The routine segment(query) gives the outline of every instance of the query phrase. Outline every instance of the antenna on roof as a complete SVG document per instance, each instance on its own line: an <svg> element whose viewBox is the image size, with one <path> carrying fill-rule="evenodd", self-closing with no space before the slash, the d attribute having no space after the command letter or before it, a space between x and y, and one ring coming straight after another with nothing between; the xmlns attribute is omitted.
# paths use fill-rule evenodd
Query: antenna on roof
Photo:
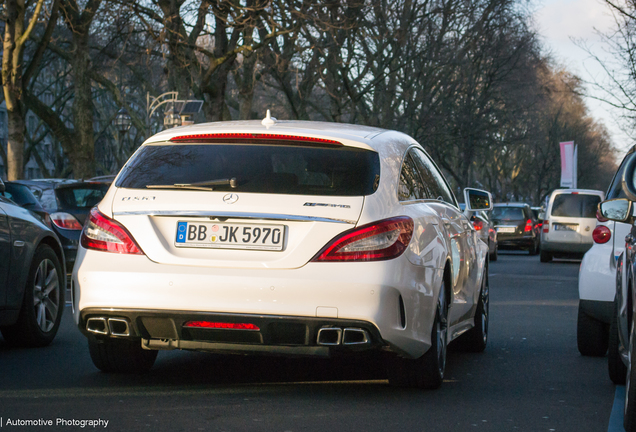
<svg viewBox="0 0 636 432"><path fill-rule="evenodd" d="M262 120L261 124L267 127L271 126L275 124L277 119L271 116L270 110L268 109L266 113L266 117Z"/></svg>

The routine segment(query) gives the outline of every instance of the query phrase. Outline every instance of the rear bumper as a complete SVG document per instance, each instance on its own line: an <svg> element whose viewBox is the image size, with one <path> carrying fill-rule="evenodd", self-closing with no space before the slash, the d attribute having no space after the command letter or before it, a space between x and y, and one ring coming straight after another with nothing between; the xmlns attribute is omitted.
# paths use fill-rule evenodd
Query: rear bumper
<svg viewBox="0 0 636 432"><path fill-rule="evenodd" d="M337 352L356 351L381 348L386 346L376 326L367 322L352 320L280 316L207 313L197 313L188 311L105 309L84 309L80 315L79 329L88 337L99 339L112 337L127 339L141 339L144 348L165 350L185 349L232 353L257 353L295 355L329 356ZM205 328L186 326L192 321L217 323L250 324L251 329Z"/></svg>
<svg viewBox="0 0 636 432"><path fill-rule="evenodd" d="M498 234L498 247L502 249L511 249L518 248L527 249L532 247L532 245L536 243L536 239L533 237L507 237L504 235Z"/></svg>
<svg viewBox="0 0 636 432"><path fill-rule="evenodd" d="M566 254L570 253L583 254L587 252L593 245L593 242L587 243L580 243L558 242L548 241L544 238L541 243L541 248L545 251L555 253L561 253Z"/></svg>
<svg viewBox="0 0 636 432"><path fill-rule="evenodd" d="M191 342L201 343L200 337L193 340L190 329L186 335L181 327L191 317L229 318L257 320L263 327L253 322L263 330L258 341L232 344L232 351L250 352L259 345L269 352L276 351L270 343L278 337L276 332L270 333L271 322L288 323L300 334L300 325L304 326L305 340L295 339L297 347L316 348L317 331L324 326L344 327L351 326L366 330L372 338L371 348L383 346L406 357L418 358L430 348L430 334L444 270L413 265L403 256L393 260L367 263L310 263L297 269L235 269L157 264L140 255L133 256L86 250L80 247L73 275L72 300L75 322L86 335L86 320L92 316L123 317L131 324L131 337L155 341L172 340L167 348L201 349L227 351L227 347L220 345L193 346ZM162 331L172 328L173 332L165 335L149 324L148 318L160 318ZM226 343L216 339L223 337L217 334L205 343Z"/></svg>

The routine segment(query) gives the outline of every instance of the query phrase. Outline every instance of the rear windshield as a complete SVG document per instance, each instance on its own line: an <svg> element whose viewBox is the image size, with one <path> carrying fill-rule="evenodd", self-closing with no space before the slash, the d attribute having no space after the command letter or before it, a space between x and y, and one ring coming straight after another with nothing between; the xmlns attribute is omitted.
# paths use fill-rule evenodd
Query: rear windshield
<svg viewBox="0 0 636 432"><path fill-rule="evenodd" d="M598 204L601 200L600 196L596 195L576 194L559 194L555 196L552 208L551 215L559 217L593 218L595 217Z"/></svg>
<svg viewBox="0 0 636 432"><path fill-rule="evenodd" d="M4 195L20 206L38 206L38 201L26 185L7 183Z"/></svg>
<svg viewBox="0 0 636 432"><path fill-rule="evenodd" d="M65 208L70 209L78 208L83 209L90 209L101 201L109 187L107 184L101 184L99 185L92 185L84 187L62 188L56 189L55 193L61 209Z"/></svg>
<svg viewBox="0 0 636 432"><path fill-rule="evenodd" d="M341 196L360 196L372 194L377 187L380 173L379 155L373 151L349 147L335 148L308 147L287 145L211 144L168 144L142 147L124 167L116 183L117 187L137 189L144 189L148 186L188 184L236 178L236 187L232 188L229 184L215 185L213 190L241 192Z"/></svg>
<svg viewBox="0 0 636 432"><path fill-rule="evenodd" d="M523 209L519 207L494 207L491 213L491 218L501 220L523 220L524 216Z"/></svg>

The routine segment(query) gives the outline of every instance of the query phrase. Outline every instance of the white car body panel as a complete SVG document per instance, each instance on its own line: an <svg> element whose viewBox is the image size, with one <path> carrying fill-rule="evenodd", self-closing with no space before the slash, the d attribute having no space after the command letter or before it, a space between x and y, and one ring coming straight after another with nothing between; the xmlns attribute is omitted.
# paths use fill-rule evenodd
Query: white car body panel
<svg viewBox="0 0 636 432"><path fill-rule="evenodd" d="M579 299L608 302L613 302L616 291L616 263L618 258L625 248L625 236L630 233L631 225L619 222L607 221L609 222L598 222L598 225L604 225L608 227L612 233L612 239L608 242L604 244L599 244L595 243L589 251L584 256L581 264L579 276Z"/></svg>

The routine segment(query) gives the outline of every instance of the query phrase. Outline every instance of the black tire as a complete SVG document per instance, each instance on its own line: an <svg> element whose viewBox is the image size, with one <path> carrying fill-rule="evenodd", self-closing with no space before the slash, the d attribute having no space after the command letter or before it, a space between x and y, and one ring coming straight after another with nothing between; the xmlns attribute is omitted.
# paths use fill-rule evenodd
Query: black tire
<svg viewBox="0 0 636 432"><path fill-rule="evenodd" d="M579 352L584 356L600 357L605 355L608 349L609 337L609 330L606 324L591 317L585 313L579 304L577 324L577 344Z"/></svg>
<svg viewBox="0 0 636 432"><path fill-rule="evenodd" d="M41 347L49 345L56 336L64 309L65 305L64 295L65 291L65 276L58 258L52 248L46 245L40 245L36 250L31 263L25 287L23 300L18 319L15 324L1 328L2 335L7 343L18 346Z"/></svg>
<svg viewBox="0 0 636 432"><path fill-rule="evenodd" d="M489 257L490 259L490 261L497 261L498 257L498 248L496 244L495 247L494 252L490 253ZM490 244L489 245L490 247Z"/></svg>
<svg viewBox="0 0 636 432"><path fill-rule="evenodd" d="M446 364L447 342L447 318L448 308L444 288L444 284L442 284L435 317L432 327L431 334L432 346L424 355L416 359L406 359L395 356L389 357L387 364L389 383L394 386L407 387L414 387L424 389L436 389L440 387L443 381Z"/></svg>
<svg viewBox="0 0 636 432"><path fill-rule="evenodd" d="M540 255L540 262L546 263L552 261L553 257L551 253L546 251L541 250Z"/></svg>
<svg viewBox="0 0 636 432"><path fill-rule="evenodd" d="M104 372L126 373L133 374L140 374L148 372L154 364L158 353L156 350L143 350L140 340L125 340L113 339L99 340L89 339L88 344L91 358L95 366L99 369Z"/></svg>
<svg viewBox="0 0 636 432"><path fill-rule="evenodd" d="M614 301L614 313L611 318L608 343L608 370L611 381L618 385L623 385L626 381L627 368L621 358L619 349L620 343L618 331L617 310L617 303Z"/></svg>
<svg viewBox="0 0 636 432"><path fill-rule="evenodd" d="M630 361L627 366L626 381L626 387L624 411L624 428L626 432L636 432L636 369L632 363L631 360L636 358L636 344L634 340L634 322L632 322L631 327L629 341L629 355Z"/></svg>
<svg viewBox="0 0 636 432"><path fill-rule="evenodd" d="M489 289L488 274L487 271L483 278L481 290L475 314L475 326L453 342L454 348L462 351L475 352L483 352L486 348L487 344L489 320Z"/></svg>

